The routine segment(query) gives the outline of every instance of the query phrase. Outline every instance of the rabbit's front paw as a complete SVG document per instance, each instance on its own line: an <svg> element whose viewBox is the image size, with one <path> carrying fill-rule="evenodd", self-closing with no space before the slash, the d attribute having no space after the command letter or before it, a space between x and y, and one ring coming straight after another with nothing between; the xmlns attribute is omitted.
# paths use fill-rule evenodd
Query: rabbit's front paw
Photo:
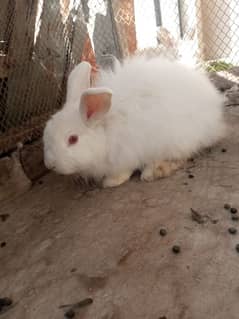
<svg viewBox="0 0 239 319"><path fill-rule="evenodd" d="M128 173L123 173L117 176L113 176L105 177L103 181L103 187L106 188L111 187L115 187L120 185L129 180L131 176L132 172Z"/></svg>
<svg viewBox="0 0 239 319"><path fill-rule="evenodd" d="M174 160L176 161L162 161L149 165L145 166L145 167L141 174L141 177L140 177L142 181L151 182L157 179L169 176L183 165L184 161Z"/></svg>
<svg viewBox="0 0 239 319"><path fill-rule="evenodd" d="M154 167L150 165L151 166L146 166L143 170L141 174L140 178L142 181L151 182L155 180Z"/></svg>

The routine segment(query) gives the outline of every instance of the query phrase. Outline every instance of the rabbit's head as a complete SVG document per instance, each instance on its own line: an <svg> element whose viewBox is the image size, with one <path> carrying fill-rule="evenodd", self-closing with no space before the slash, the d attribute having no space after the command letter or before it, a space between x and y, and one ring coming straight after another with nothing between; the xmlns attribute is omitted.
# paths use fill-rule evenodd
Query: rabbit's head
<svg viewBox="0 0 239 319"><path fill-rule="evenodd" d="M87 62L83 62L76 66L73 70L69 77L67 87L67 95L66 102L62 109L52 116L47 123L43 134L44 150L44 158L46 167L55 171L61 174L67 175L77 173L87 176L101 175L102 167L106 165L106 147L104 125L105 114L109 111L111 104L111 98L112 94L110 90L106 88L90 88L90 79L91 67Z"/></svg>

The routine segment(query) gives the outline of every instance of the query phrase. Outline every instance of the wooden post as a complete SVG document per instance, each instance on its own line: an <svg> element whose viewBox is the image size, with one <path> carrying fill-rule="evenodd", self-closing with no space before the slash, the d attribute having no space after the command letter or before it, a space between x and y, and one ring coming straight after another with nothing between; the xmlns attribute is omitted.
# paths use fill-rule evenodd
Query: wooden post
<svg viewBox="0 0 239 319"><path fill-rule="evenodd" d="M134 1L132 0L123 0L119 1L115 0L112 3L114 15L114 18L116 22L117 29L119 36L124 56L127 55L132 54L136 51L137 47L135 24Z"/></svg>
<svg viewBox="0 0 239 319"><path fill-rule="evenodd" d="M32 83L28 80L33 71L29 67L33 51L34 43L35 22L38 0L22 0L20 1L15 1L13 24L13 27L8 50L9 71L8 80L8 94L6 114L5 119L6 127L9 128L18 125L22 120L22 113L23 115L27 96L31 88L29 87Z"/></svg>

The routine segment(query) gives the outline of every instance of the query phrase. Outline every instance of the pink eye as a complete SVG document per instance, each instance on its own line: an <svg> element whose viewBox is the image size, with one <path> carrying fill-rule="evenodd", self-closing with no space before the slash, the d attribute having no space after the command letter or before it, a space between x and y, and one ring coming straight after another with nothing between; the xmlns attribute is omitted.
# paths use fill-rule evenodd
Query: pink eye
<svg viewBox="0 0 239 319"><path fill-rule="evenodd" d="M68 139L68 143L69 145L73 145L77 143L78 141L78 136L76 135L71 135Z"/></svg>

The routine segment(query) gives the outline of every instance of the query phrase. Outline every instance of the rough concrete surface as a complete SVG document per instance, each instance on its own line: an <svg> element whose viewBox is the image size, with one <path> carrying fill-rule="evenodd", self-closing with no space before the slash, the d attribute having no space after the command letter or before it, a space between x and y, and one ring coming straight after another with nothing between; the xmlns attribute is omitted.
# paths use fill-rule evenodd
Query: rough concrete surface
<svg viewBox="0 0 239 319"><path fill-rule="evenodd" d="M239 208L239 107L228 108L228 118L230 125L230 136L210 152L206 152L171 177L152 183L139 182L137 177L119 188L111 189L96 189L85 191L67 179L50 174L33 186L31 190L17 199L3 202L0 208L1 214L9 214L8 218L0 218L0 243L6 242L5 246L0 248L1 269L0 274L0 297L11 297L14 304L0 313L0 319L53 319L64 318L64 312L68 309L59 306L78 302L89 297L93 298L93 303L80 309L75 309L75 318L84 319L223 319L239 319L239 255L234 248L239 241L239 234L231 235L228 231L229 227L234 226L239 230L239 222L231 220L232 213L224 209L225 202ZM172 246L178 244L182 252L176 255L172 251ZM192 219L191 208L199 214L199 219ZM164 228L168 231L165 237L159 235L160 228ZM222 152L222 148L226 148L228 152ZM195 178L188 178L189 173Z"/></svg>

